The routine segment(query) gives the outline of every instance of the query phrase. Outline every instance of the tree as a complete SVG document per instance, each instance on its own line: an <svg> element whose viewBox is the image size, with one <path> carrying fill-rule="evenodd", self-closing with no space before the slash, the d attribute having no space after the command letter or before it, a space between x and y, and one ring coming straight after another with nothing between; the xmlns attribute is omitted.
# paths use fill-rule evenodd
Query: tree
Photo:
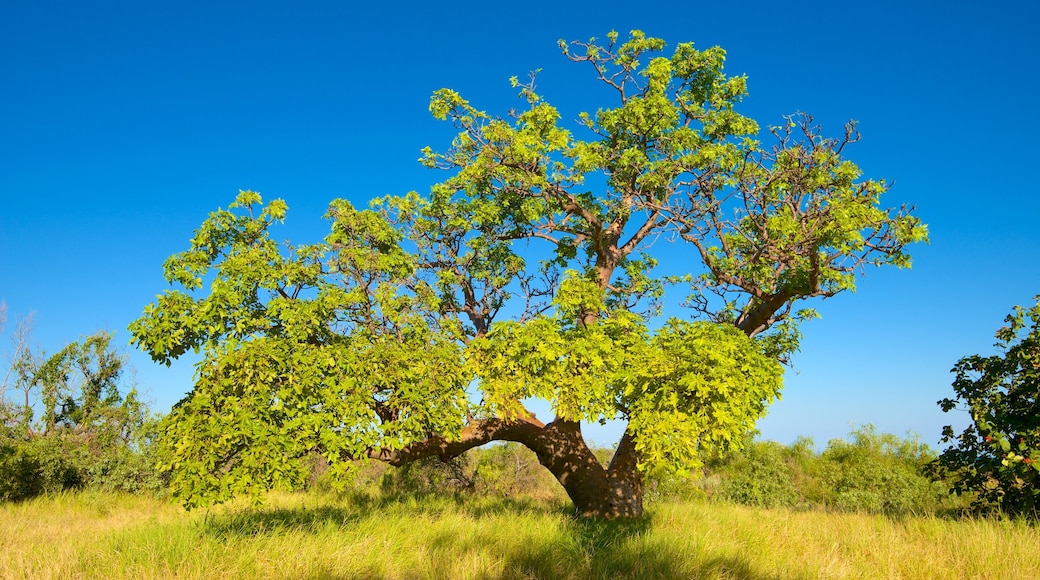
<svg viewBox="0 0 1040 580"><path fill-rule="evenodd" d="M6 355L4 375L0 387L0 429L6 430L16 423L25 423L31 419L25 414L30 408L30 389L26 384L25 378L30 372L31 367L35 364L35 359L29 345L29 341L32 325L32 315L16 319L14 332L11 338L13 351ZM20 406L9 400L8 391L16 389L22 390L23 404ZM0 335L2 335L6 322L7 307L5 302L0 301Z"/></svg>
<svg viewBox="0 0 1040 580"><path fill-rule="evenodd" d="M933 470L937 477L951 481L953 492L974 494L973 506L982 511L999 510L1005 513L1037 516L1040 506L1040 294L1030 309L1016 307L996 334L1001 354L986 357L974 355L961 358L953 369L955 399L946 398L937 402L945 413L960 407L970 413L972 423L958 436L950 425L944 427L942 443L954 443L942 453Z"/></svg>
<svg viewBox="0 0 1040 580"><path fill-rule="evenodd" d="M18 320L12 340L13 346L0 388L0 501L27 498L44 491L57 491L92 484L134 492L149 484L154 488L159 482L143 455L153 421L133 386L121 393L120 384L127 371L125 357L111 346L111 333L99 332L67 345L52 355L30 349L31 317ZM7 399L8 386L18 396Z"/></svg>
<svg viewBox="0 0 1040 580"><path fill-rule="evenodd" d="M184 289L165 291L131 326L134 342L164 364L192 349L203 353L193 391L173 410L166 424L174 491L189 507L297 482L302 476L295 459L316 448L339 470L364 457L399 465L431 455L449 458L494 440L514 441L530 448L567 491L579 514L627 518L641 514L645 474L657 469L696 469L704 454L737 446L781 389L781 360L797 346L797 322L815 315L794 305L854 288L855 273L867 265L909 266L905 245L926 239L925 228L908 208L884 209L879 205L886 183L861 179L859 169L842 154L859 136L851 122L840 139L824 138L810 115L796 114L770 130L776 143L764 149L756 139L760 126L734 109L745 93L746 79L723 74L724 50L683 44L665 56L664 42L635 30L624 42L612 31L605 42L560 42L564 56L590 70L617 98L616 106L582 114L570 129L530 82L513 81L522 107L501 118L479 110L449 88L434 92L429 110L459 131L445 153L425 147L420 162L452 173L428 192L381 198L362 211L344 200L332 200L327 215L332 230L321 244L278 244L268 231L285 217L286 203L243 191L228 209L214 212L195 233L190 248L165 263L166 280ZM628 424L609 466L603 467L582 439L581 422L623 419ZM684 295L692 317L661 319L666 287ZM531 398L550 400L555 418L545 424L527 409ZM670 273L658 273L658 260L671 258Z"/></svg>

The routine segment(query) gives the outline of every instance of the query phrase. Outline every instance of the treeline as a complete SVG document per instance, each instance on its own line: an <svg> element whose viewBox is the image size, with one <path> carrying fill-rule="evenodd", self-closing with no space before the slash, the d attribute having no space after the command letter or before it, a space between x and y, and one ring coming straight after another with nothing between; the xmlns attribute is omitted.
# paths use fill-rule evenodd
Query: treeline
<svg viewBox="0 0 1040 580"><path fill-rule="evenodd" d="M751 443L743 454L710 463L709 475L693 482L707 497L758 507L785 507L893 514L932 513L964 507L966 503L950 496L947 482L935 480L928 472L936 457L933 451L916 436L902 438L892 434L880 433L869 425L852 431L846 438L832 440L818 454L811 439L801 438L789 447L768 441Z"/></svg>

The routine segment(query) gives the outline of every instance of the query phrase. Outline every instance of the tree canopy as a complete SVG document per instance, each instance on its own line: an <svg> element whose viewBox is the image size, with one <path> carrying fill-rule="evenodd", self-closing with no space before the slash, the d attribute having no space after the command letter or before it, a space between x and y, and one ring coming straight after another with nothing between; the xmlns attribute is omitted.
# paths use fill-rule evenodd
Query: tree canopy
<svg viewBox="0 0 1040 580"><path fill-rule="evenodd" d="M765 131L735 109L746 92L746 78L723 73L724 50L680 44L668 55L663 41L634 30L626 40L613 31L602 41L559 43L564 55L610 89L615 99L568 122L536 91L535 80L512 79L520 104L501 116L480 110L450 88L434 92L429 111L457 130L449 148L423 148L420 163L449 174L427 192L377 198L365 210L339 198L328 205L329 233L322 242L304 245L277 242L270 231L286 217L287 203L244 190L231 205L208 216L186 251L173 255L163 267L172 289L159 296L130 327L136 343L164 364L192 349L202 353L193 390L166 421L174 489L190 507L296 482L301 476L298 457L318 450L339 470L366 456L398 464L429 455L452 456L492 440L513 440L530 447L567 490L581 513L622 517L641 513L643 475L655 469L695 469L705 454L738 446L781 389L782 360L797 347L797 323L816 314L803 303L855 288L855 274L867 265L909 266L906 245L926 239L926 229L908 208L880 205L888 183L863 177L844 149L860 137L851 121L837 138L825 137L810 115L793 114ZM581 439L581 422L627 420L626 429L610 466L601 466ZM549 400L555 417L546 425L527 409L532 398ZM666 295L689 309L665 308Z"/></svg>

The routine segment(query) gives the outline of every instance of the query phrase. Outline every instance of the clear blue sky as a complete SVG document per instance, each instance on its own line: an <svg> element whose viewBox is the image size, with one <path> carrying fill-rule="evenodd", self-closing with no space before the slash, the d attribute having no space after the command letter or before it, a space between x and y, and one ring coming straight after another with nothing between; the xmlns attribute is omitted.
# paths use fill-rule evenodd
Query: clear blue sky
<svg viewBox="0 0 1040 580"><path fill-rule="evenodd" d="M602 105L586 70L561 58L555 42L638 28L669 41L723 46L729 53L727 72L748 74L750 94L741 111L767 125L794 111L810 112L834 135L849 118L860 120L863 140L848 152L867 174L896 182L886 202L914 204L931 231L932 245L912 248L913 270L869 270L858 291L822 303L822 319L806 324L803 347L787 374L785 394L759 425L764 437L786 442L805 434L822 443L866 422L900 435L912 430L934 445L943 424L965 420L941 414L935 402L951 392L949 370L961 355L992 352L993 334L1012 305L1029 303L1040 287L1040 194L1036 118L1040 97L1039 5L1034 2L708 2L704 1L459 3L235 2L43 1L0 3L0 296L13 316L36 312L35 342L48 351L101 328L115 331L123 344L130 340L125 328L164 287L160 264L172 253L182 250L207 213L230 202L240 188L286 199L291 209L284 235L302 243L323 236L325 205L336 196L361 204L375 196L425 189L441 176L415 163L422 146L445 147L453 134L427 114L429 94L440 87L455 88L479 107L502 113L515 102L507 78L541 67L541 93L570 117ZM157 411L166 410L190 388L191 366L158 367L140 352L130 357ZM599 443L617 436L608 429L588 432Z"/></svg>

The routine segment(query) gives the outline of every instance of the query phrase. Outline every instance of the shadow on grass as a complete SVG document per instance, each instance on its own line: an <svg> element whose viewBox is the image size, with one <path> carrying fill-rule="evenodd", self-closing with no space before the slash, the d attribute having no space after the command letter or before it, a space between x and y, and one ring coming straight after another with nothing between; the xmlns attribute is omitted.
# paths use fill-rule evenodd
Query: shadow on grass
<svg viewBox="0 0 1040 580"><path fill-rule="evenodd" d="M430 567L422 576L432 578L451 577L450 564L469 559L496 562L483 572L470 569L466 575L478 578L549 578L553 579L620 578L735 578L754 580L782 577L762 572L763 567L744 557L725 557L676 534L654 533L653 515L626 521L591 520L574 516L570 505L526 499L494 498L475 498L471 496L411 496L373 497L361 494L330 499L313 506L251 508L207 517L202 525L202 534L220 540L278 535L285 532L327 534L372 519L377 520L391 517L424 518L429 528L418 532L414 541L431 556ZM490 521L489 525L436 526L436 519L439 514L456 518L460 515L477 522ZM356 577L356 572L320 568L317 578ZM782 578L800 578L799 574L784 574Z"/></svg>
<svg viewBox="0 0 1040 580"><path fill-rule="evenodd" d="M513 546L503 554L504 564L502 572L497 578L610 579L627 578L650 579L697 578L719 578L757 580L780 577L775 575L764 574L745 558L734 558L705 554L681 541L653 534L653 516L645 516L636 520L618 521L593 520L569 516L557 542L544 542L521 546ZM785 574L783 578L802 578L796 574Z"/></svg>
<svg viewBox="0 0 1040 580"><path fill-rule="evenodd" d="M349 526L371 515L371 511L349 507L327 506L309 507L302 506L294 508L252 508L237 512L213 515L209 513L200 524L200 531L204 536L220 540L275 535L290 531L314 533L334 527L344 527Z"/></svg>
<svg viewBox="0 0 1040 580"><path fill-rule="evenodd" d="M254 537L282 533L288 531L316 533L338 527L347 527L369 518L379 518L389 514L405 516L435 516L442 513L463 514L473 518L498 517L544 516L566 510L562 505L526 498L478 498L470 496L404 494L373 496L363 493L324 496L314 505L302 505L290 507L260 506L207 514L199 525L203 535L218 539Z"/></svg>

